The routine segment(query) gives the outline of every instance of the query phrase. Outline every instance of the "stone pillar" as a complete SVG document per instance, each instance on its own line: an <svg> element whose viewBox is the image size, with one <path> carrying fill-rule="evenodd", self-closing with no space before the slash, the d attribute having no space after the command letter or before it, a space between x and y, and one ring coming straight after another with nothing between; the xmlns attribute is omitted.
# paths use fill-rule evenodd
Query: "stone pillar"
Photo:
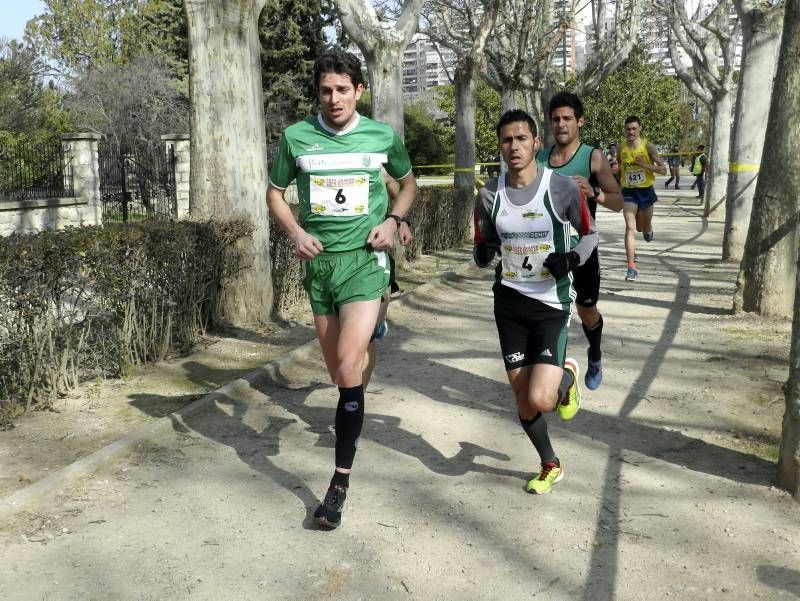
<svg viewBox="0 0 800 601"><path fill-rule="evenodd" d="M174 178L176 190L177 210L177 218L182 219L187 217L191 209L190 196L190 136L186 134L164 134L161 138L165 146L165 153L168 158L171 148L174 152L175 162L174 168L175 168Z"/></svg>
<svg viewBox="0 0 800 601"><path fill-rule="evenodd" d="M88 212L86 222L98 225L102 223L102 204L100 192L100 181L98 155L98 143L101 138L101 134L89 133L72 133L60 135L65 165L65 174L71 173L74 198L86 203L86 208Z"/></svg>

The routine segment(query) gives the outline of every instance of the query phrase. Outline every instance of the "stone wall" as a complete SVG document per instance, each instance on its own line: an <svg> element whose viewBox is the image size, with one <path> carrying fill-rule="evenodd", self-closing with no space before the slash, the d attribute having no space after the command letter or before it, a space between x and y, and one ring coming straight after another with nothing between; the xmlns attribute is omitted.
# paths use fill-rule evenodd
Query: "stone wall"
<svg viewBox="0 0 800 601"><path fill-rule="evenodd" d="M77 134L66 134L61 137L65 174L72 174L73 197L0 202L0 235L6 236L12 233L31 233L45 229L61 229L71 226L98 225L102 223L102 209L99 185L98 148L99 134L81 133Z"/></svg>

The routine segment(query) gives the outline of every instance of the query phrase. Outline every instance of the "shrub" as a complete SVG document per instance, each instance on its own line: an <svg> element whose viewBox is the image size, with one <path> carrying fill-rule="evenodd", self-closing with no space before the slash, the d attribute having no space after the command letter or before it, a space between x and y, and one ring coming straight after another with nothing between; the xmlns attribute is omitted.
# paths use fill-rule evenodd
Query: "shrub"
<svg viewBox="0 0 800 601"><path fill-rule="evenodd" d="M425 253L447 249L462 245L469 229L469 223L463 216L471 212L460 206L456 199L456 195L453 186L425 186L418 189L417 198L408 215L413 227L414 241L406 248L406 259L413 260Z"/></svg>
<svg viewBox="0 0 800 601"><path fill-rule="evenodd" d="M233 246L237 240L250 234L253 227L245 222L189 222L152 221L136 224L45 231L30 235L14 235L0 239L0 394L6 419L23 408L47 407L53 400L88 377L124 375L132 365L159 360L172 350L187 351L212 322L220 287L224 279L242 267Z"/></svg>

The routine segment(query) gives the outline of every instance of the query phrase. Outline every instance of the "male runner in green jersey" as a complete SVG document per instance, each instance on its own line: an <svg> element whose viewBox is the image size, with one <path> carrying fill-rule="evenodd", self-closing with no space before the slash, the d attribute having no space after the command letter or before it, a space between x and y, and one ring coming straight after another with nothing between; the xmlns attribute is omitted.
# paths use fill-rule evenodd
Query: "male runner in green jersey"
<svg viewBox="0 0 800 601"><path fill-rule="evenodd" d="M608 161L601 150L582 143L579 136L585 121L582 102L577 95L561 91L550 100L549 109L550 124L555 141L551 148L539 150L536 161L563 175L571 176L580 186L586 198L591 215L595 219L597 203L617 212L623 208L623 201L619 186L612 172ZM573 270L574 279L573 283L576 293L575 305L585 334L589 343L587 369L584 380L588 389L596 390L602 382L601 342L603 326L603 319L597 308L600 285L600 268L597 248L595 248L586 262Z"/></svg>
<svg viewBox="0 0 800 601"><path fill-rule="evenodd" d="M335 471L325 498L314 514L317 523L328 528L338 527L364 417L363 367L365 354L376 325L382 297L389 283L389 262L386 252L392 245L399 226L413 202L417 189L406 147L390 126L359 115L355 106L364 89L360 62L354 55L336 50L321 55L315 62L313 73L322 112L292 125L284 131L269 178L267 202L278 223L289 236L304 267L304 286L309 296L318 338L330 377L340 390L335 419ZM301 212L299 224L284 200L284 189L296 179ZM399 183L399 191L387 218L388 197L381 167Z"/></svg>

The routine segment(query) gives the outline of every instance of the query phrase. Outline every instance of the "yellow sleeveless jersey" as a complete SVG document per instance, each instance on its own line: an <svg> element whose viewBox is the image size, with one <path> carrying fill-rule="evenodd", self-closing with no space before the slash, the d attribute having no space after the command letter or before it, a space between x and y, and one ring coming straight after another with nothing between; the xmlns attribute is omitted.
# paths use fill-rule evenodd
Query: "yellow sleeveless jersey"
<svg viewBox="0 0 800 601"><path fill-rule="evenodd" d="M621 183L624 188L646 188L652 186L655 181L655 177L652 171L643 168L636 164L635 158L641 156L649 165L654 163L648 152L646 139L640 138L637 148L631 148L627 145L627 141L623 141L620 145L620 161Z"/></svg>

